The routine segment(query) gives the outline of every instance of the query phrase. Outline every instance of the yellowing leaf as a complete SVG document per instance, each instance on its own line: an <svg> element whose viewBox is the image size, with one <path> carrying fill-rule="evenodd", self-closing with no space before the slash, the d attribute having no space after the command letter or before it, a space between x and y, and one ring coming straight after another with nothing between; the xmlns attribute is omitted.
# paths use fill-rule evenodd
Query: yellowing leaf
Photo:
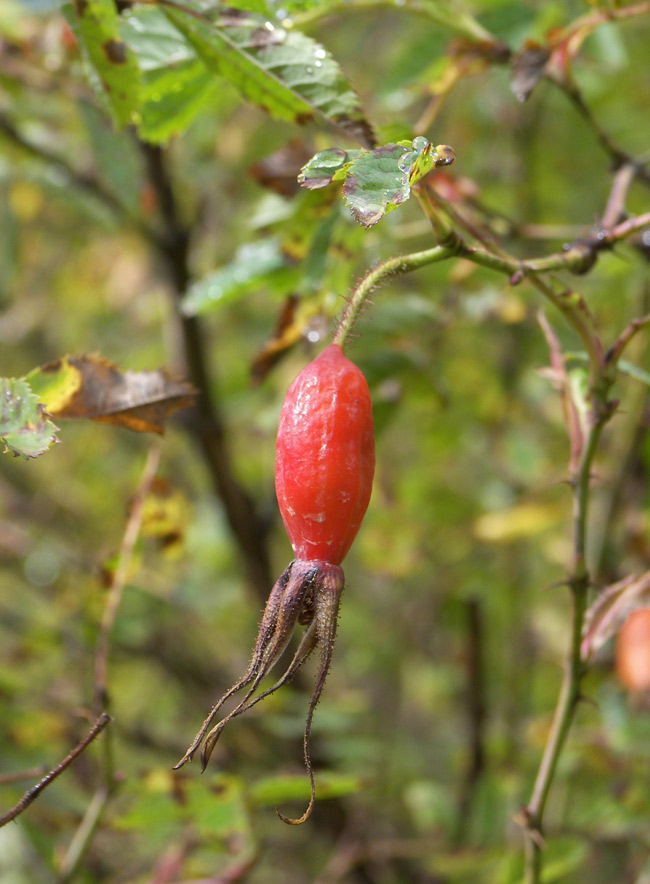
<svg viewBox="0 0 650 884"><path fill-rule="evenodd" d="M143 502L142 535L158 540L165 551L169 553L175 553L180 552L185 535L185 529L190 517L188 501L180 489L176 488L167 479L155 478L150 490Z"/></svg>
<svg viewBox="0 0 650 884"><path fill-rule="evenodd" d="M49 414L61 418L86 418L119 425L140 432L163 433L165 421L177 410L193 403L194 391L190 384L170 378L161 368L155 371L122 371L116 366L97 356L66 357L36 369L27 376L29 383Z"/></svg>
<svg viewBox="0 0 650 884"><path fill-rule="evenodd" d="M505 543L535 536L552 527L560 520L560 515L555 506L530 503L523 503L507 509L486 513L478 518L474 524L473 532L476 538L483 541L497 543Z"/></svg>

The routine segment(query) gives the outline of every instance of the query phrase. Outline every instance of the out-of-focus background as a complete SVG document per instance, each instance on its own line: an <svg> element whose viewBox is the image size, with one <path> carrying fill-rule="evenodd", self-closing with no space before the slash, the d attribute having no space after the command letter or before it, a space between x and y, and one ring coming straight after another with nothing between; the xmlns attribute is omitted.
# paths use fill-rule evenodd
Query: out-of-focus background
<svg viewBox="0 0 650 884"><path fill-rule="evenodd" d="M347 352L368 378L375 410L378 469L367 519L345 564L347 582L333 667L312 729L319 798L312 819L299 829L283 826L273 810L301 814L309 791L302 763L302 734L312 670L228 727L203 777L197 763L171 772L216 698L245 670L266 593L292 556L273 497L274 438L281 401L292 378L326 344L344 297L369 268L392 255L432 247L432 230L414 199L367 232L355 223L341 201L295 188L295 172L319 148L356 145L333 128L272 120L227 82L190 69L175 93L165 52L147 54L151 145L112 125L86 75L76 38L54 4L3 0L0 10L0 375L14 378L63 355L98 354L126 370L158 369L190 378L184 353L201 353L216 431L202 439L189 410L171 417L162 440L105 423L59 420L59 443L38 459L0 458L0 813L11 806L37 778L3 783L2 774L54 766L87 731L93 717L93 683L99 626L134 498L152 445L162 453L111 634L107 678L113 724L15 823L0 830L1 884L220 882L357 882L367 884L516 884L522 876L522 836L516 815L527 802L557 697L568 636L569 596L563 584L571 558L571 493L566 483L569 453L560 400L547 375L549 351L536 317L543 301L532 287L459 259L390 280L374 293ZM514 95L511 64L472 54L436 11L458 17L460 8L431 2L429 13L408 2L332 8L294 3L295 25L330 49L359 96L383 143L417 134L454 147L457 163L437 179L451 202L520 257L542 256L593 232L611 192L611 159L574 102L545 78L524 103ZM611 642L597 655L547 809L546 882L641 882L649 851L648 711L641 696L630 697L615 677ZM605 431L595 466L588 553L594 579L601 586L648 568L648 338L641 332L625 354L642 378L624 376L614 389L620 410ZM633 157L648 151L650 15L594 27L571 66L594 120ZM584 296L608 345L632 318L648 312L648 245L621 243L583 277L562 276ZM607 3L477 0L467 6L483 27L514 52L528 46L528 73L535 79L532 44ZM582 347L559 313L544 309L567 352L573 385L585 382ZM647 189L639 182L629 190L628 213L648 211ZM124 39L137 45L140 11L124 9ZM284 312L286 338L273 331Z"/></svg>

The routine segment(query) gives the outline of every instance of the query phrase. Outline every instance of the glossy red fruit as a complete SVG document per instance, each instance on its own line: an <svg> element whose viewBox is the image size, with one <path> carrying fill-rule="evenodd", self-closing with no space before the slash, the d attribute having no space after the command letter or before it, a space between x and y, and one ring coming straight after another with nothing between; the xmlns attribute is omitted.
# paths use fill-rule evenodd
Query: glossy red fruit
<svg viewBox="0 0 650 884"><path fill-rule="evenodd" d="M616 669L620 681L628 690L637 692L650 690L650 608L645 607L633 611L627 618L618 633L616 649Z"/></svg>
<svg viewBox="0 0 650 884"><path fill-rule="evenodd" d="M323 561L337 566L343 561L359 529L370 499L375 462L374 439L371 402L367 383L360 369L344 355L339 345L331 344L297 376L288 391L281 412L276 449L276 491L283 520L297 559Z"/></svg>

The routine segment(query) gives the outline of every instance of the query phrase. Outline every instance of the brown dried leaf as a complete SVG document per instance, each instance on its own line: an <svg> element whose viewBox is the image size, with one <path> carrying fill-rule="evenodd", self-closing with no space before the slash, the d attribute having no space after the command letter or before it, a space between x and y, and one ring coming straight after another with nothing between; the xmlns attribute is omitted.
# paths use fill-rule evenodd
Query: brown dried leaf
<svg viewBox="0 0 650 884"><path fill-rule="evenodd" d="M565 359L558 339L554 330L546 318L545 314L540 310L537 317L548 344L551 358L551 367L539 370L540 375L547 377L560 394L565 424L570 444L570 469L574 471L579 461L584 443L584 431L581 420L580 409L575 399L575 392L571 384L566 370Z"/></svg>
<svg viewBox="0 0 650 884"><path fill-rule="evenodd" d="M68 356L37 369L28 376L29 382L45 406L48 413L59 418L86 418L118 425L140 432L153 432L162 434L166 420L176 411L193 404L195 391L188 383L171 378L161 369L153 371L122 371L115 365L96 355L86 355L78 357Z"/></svg>
<svg viewBox="0 0 650 884"><path fill-rule="evenodd" d="M260 185L286 197L291 197L301 189L297 179L298 174L314 153L314 149L299 139L293 139L286 145L250 167L249 173Z"/></svg>
<svg viewBox="0 0 650 884"><path fill-rule="evenodd" d="M618 631L632 610L647 606L650 599L650 570L640 575L631 575L604 589L598 598L587 611L581 649L582 660L587 660L613 635Z"/></svg>
<svg viewBox="0 0 650 884"><path fill-rule="evenodd" d="M521 51L514 56L512 62L512 75L511 88L518 101L525 102L545 74L547 64L551 56L551 50L547 47L529 41Z"/></svg>
<svg viewBox="0 0 650 884"><path fill-rule="evenodd" d="M277 322L272 334L256 355L251 366L251 375L254 385L262 382L271 369L302 336L305 320L297 321L297 309L300 299L297 295L290 295L285 301L278 316Z"/></svg>

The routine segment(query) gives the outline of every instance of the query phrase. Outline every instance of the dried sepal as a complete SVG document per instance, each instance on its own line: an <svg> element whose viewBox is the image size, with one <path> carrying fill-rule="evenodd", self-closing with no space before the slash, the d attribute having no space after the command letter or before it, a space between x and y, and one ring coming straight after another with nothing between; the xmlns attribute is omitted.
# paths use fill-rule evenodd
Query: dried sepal
<svg viewBox="0 0 650 884"><path fill-rule="evenodd" d="M266 605L252 657L245 674L230 688L216 702L188 750L173 769L178 769L191 760L205 739L201 757L204 771L215 746L227 724L234 718L246 712L263 699L271 695L290 680L318 647L319 653L318 669L309 705L303 740L305 762L310 780L311 795L307 808L299 818L290 818L277 811L280 818L287 824L299 825L310 816L315 800L315 786L310 747L310 736L313 717L330 668L336 635L339 604L344 585L344 575L341 567L320 561L306 561L298 559L291 563L275 584ZM306 630L294 655L286 670L275 684L257 696L253 696L256 690L284 652L297 624L306 625ZM249 688L244 697L229 713L210 729L217 714L226 701L245 688Z"/></svg>

